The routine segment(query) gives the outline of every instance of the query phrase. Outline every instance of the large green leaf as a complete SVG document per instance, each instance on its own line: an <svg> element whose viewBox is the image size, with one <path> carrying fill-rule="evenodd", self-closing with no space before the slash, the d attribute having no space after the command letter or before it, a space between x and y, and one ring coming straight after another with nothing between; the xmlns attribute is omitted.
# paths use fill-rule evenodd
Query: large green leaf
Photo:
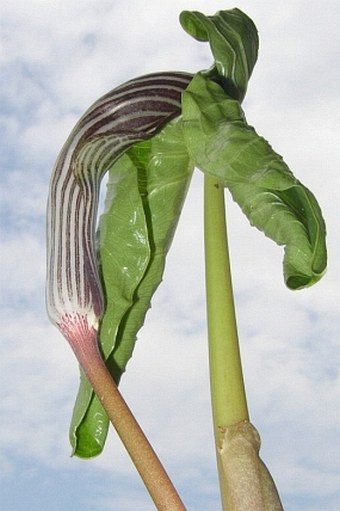
<svg viewBox="0 0 340 511"><path fill-rule="evenodd" d="M110 169L108 189L106 200L106 212L102 215L99 228L99 252L102 276L106 297L106 310L100 327L100 345L111 373L118 382L133 351L137 333L142 325L153 294L162 279L166 256L178 221L192 170L192 164L189 158L178 121L173 120L157 135L152 139L135 145ZM82 375L81 382L70 429L70 437L74 454L83 457L90 457L100 453L105 442L108 426L108 419L98 399L94 394L86 378Z"/></svg>
<svg viewBox="0 0 340 511"><path fill-rule="evenodd" d="M105 214L101 219L98 236L99 256L107 306L100 328L100 344L111 373L118 383L134 348L137 333L142 325L153 294L161 280L166 257L180 213L192 168L192 162L202 170L215 176L228 188L251 222L277 243L285 246L284 273L286 284L293 289L309 285L319 279L326 267L325 228L320 209L312 193L295 178L281 158L247 123L240 105L257 58L258 40L256 28L250 19L238 9L218 12L215 16L206 16L200 13L183 11L180 21L186 30L198 40L209 41L215 60L214 66L210 70L197 74L183 95L182 118L171 122L154 138L135 145L115 163L110 172ZM101 453L109 427L106 414L85 377L81 373L81 381L70 430L71 442L75 455L88 457Z"/></svg>
<svg viewBox="0 0 340 511"><path fill-rule="evenodd" d="M132 353L137 332L142 324L152 296L162 277L166 255L181 208L189 172L190 164L181 129L175 121L154 139L135 145L111 169L106 205L107 211L100 222L99 241L102 279L106 292L107 308L101 324L100 341L110 371L117 383ZM207 73L221 82L224 88L242 98L257 57L258 40L256 28L251 20L240 10L234 9L229 11L221 11L212 16L206 16L200 13L184 11L181 15L181 23L188 32L199 40L210 41L216 65ZM86 378L81 370L80 388L76 401L70 429L70 439L73 451L78 456L89 457L100 453L105 442L108 425L107 416Z"/></svg>
<svg viewBox="0 0 340 511"><path fill-rule="evenodd" d="M108 326L106 322L107 314L103 319L102 327L110 334L111 346L106 343L102 343L102 349L106 357L112 351L119 325L124 315L132 305L134 292L141 280L149 262L150 252L146 222L143 205L138 186L138 176L134 169L128 168L128 157L124 156L113 167L109 174L109 181L105 203L106 211L103 215L100 222L100 256L103 268L102 272L105 276L106 294L110 299L112 323ZM79 456L88 457L99 453L107 433L107 416L99 401L95 398L91 387L85 376L81 374L80 388L76 401L70 429L70 438L73 452ZM108 260L111 260L109 271L107 272Z"/></svg>
<svg viewBox="0 0 340 511"><path fill-rule="evenodd" d="M296 179L282 159L263 138L258 135L247 123L239 102L227 96L220 86L198 73L183 94L182 113L184 124L184 136L191 156L195 163L201 170L217 177L230 191L235 201L239 204L251 223L280 245L285 245L284 268L285 282L289 288L296 289L310 285L320 279L326 267L325 226L320 209L313 194Z"/></svg>
<svg viewBox="0 0 340 511"><path fill-rule="evenodd" d="M257 30L252 20L238 8L221 11L212 16L208 16L196 11L183 11L180 16L180 21L184 29L195 38L200 41L209 41L216 65L208 72L208 76L218 81L229 95L240 101L244 98L249 80L257 59L259 42Z"/></svg>

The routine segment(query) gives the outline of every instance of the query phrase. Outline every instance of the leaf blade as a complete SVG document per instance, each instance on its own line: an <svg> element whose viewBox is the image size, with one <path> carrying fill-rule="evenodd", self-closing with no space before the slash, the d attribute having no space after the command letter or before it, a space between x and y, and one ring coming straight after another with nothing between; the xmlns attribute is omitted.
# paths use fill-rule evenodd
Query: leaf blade
<svg viewBox="0 0 340 511"><path fill-rule="evenodd" d="M229 190L251 223L280 245L285 245L284 264L284 277L286 285L292 289L299 289L311 285L319 280L325 272L327 257L325 241L325 226L320 208L313 194L296 179L281 157L275 152L264 138L259 136L247 123L239 102L228 97L219 85L206 78L201 74L197 74L183 95L182 115L184 122L184 136L192 158L200 169L219 178Z"/></svg>
<svg viewBox="0 0 340 511"><path fill-rule="evenodd" d="M101 323L100 342L109 370L118 383L132 354L136 340L137 333L142 325L153 295L161 281L164 269L166 255L170 247L180 214L193 168L184 143L180 124L175 118L161 132L152 139L135 145L115 164L110 173L113 188L108 197L109 211L102 217L99 229L102 276L106 290L107 308ZM109 421L97 397L88 393L88 382L82 379L76 406L70 429L70 437L75 455L89 457L100 453L104 447ZM140 209L140 223L136 233L136 224L131 219L137 212L133 209L136 203ZM127 209L126 192L135 198ZM117 181L117 175L126 175L131 177ZM126 279L129 275L136 275L127 285ZM130 228L131 236L127 242L126 235ZM116 259L117 246L121 256ZM138 246L141 242L140 253L138 257ZM135 253L129 260L129 252ZM119 275L124 267L124 275Z"/></svg>
<svg viewBox="0 0 340 511"><path fill-rule="evenodd" d="M110 305L112 309L109 323L106 312L100 324L99 341L104 330L107 337L106 342L100 342L100 346L104 357L108 357L112 350L116 339L120 322L133 303L134 292L141 279L149 261L150 253L143 204L139 193L137 176L135 171L126 165L126 157L124 154L111 169L109 175L108 189L105 201L106 211L100 220L99 237L106 240L103 247L99 247L101 263L101 274L105 274L105 289L110 288ZM93 391L86 377L82 376L70 427L70 438L73 454L82 457L91 457L100 453L105 442L108 428L108 418L100 403L94 395ZM120 370L111 368L114 378L119 381ZM107 266L112 266L111 271L107 271ZM120 250L115 250L116 246L120 246ZM135 271L127 271L131 267ZM133 246L133 250L128 249Z"/></svg>
<svg viewBox="0 0 340 511"><path fill-rule="evenodd" d="M207 16L197 11L183 11L180 15L180 22L185 31L199 41L209 41L215 62L215 67L206 73L209 77L217 80L228 94L241 101L245 95L248 83L257 59L259 42L257 29L252 20L239 9L235 8L230 10L218 11L214 16Z"/></svg>

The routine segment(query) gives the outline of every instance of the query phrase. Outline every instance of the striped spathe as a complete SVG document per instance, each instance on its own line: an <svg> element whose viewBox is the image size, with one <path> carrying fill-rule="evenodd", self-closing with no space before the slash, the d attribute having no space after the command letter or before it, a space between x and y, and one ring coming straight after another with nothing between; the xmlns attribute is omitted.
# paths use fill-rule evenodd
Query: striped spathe
<svg viewBox="0 0 340 511"><path fill-rule="evenodd" d="M52 173L47 206L47 275L46 294L47 310L51 321L68 337L73 325L86 322L88 327L97 329L98 321L104 311L104 302L94 246L94 235L98 206L100 182L103 176L114 162L132 145L138 141L150 138L167 122L181 113L181 94L192 78L190 74L179 72L163 72L143 76L129 81L103 96L90 107L79 120L61 150Z"/></svg>

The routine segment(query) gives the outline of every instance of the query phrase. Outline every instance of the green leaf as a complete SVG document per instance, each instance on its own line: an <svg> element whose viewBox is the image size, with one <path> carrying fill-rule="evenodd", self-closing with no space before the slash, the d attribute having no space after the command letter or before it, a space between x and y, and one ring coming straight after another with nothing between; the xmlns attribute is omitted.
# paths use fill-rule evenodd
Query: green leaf
<svg viewBox="0 0 340 511"><path fill-rule="evenodd" d="M133 303L135 290L141 280L149 262L150 254L147 228L142 199L139 192L137 171L128 167L129 159L124 155L111 169L105 203L106 211L100 221L99 235L100 241L100 255L102 272L105 276L105 284L107 305L110 309L111 324L107 323L108 314L106 313L102 321L100 339L104 330L110 341L100 344L106 359L112 351L120 322ZM74 454L83 457L90 457L99 453L106 437L108 421L107 416L100 403L94 396L92 389L87 379L82 375L78 394L71 423L70 438Z"/></svg>
<svg viewBox="0 0 340 511"><path fill-rule="evenodd" d="M198 73L183 94L182 110L184 135L192 159L201 170L218 178L229 190L251 223L280 245L285 245L284 266L284 277L287 286L292 289L298 289L312 284L321 278L326 268L325 226L319 206L313 194L295 178L283 160L271 147L265 139L261 137L247 123L239 102L227 96L220 86Z"/></svg>
<svg viewBox="0 0 340 511"><path fill-rule="evenodd" d="M191 35L199 41L209 41L210 45L215 61L215 66L209 73L210 78L213 78L218 81L229 95L240 101L244 98L247 88L248 83L257 59L259 42L257 30L252 20L244 13L236 8L230 10L220 11L212 16L208 16L196 11L183 11L180 16L180 21L183 28Z"/></svg>
<svg viewBox="0 0 340 511"><path fill-rule="evenodd" d="M101 264L101 273L106 295L106 310L100 327L100 344L111 373L118 383L132 354L138 331L142 325L153 295L162 278L166 258L180 214L193 167L183 140L181 124L174 119L157 135L151 139L135 145L117 161L110 171L105 213L101 218L99 229L99 253ZM70 437L74 454L83 457L91 457L101 452L105 442L108 426L108 418L86 379L82 378L70 429Z"/></svg>

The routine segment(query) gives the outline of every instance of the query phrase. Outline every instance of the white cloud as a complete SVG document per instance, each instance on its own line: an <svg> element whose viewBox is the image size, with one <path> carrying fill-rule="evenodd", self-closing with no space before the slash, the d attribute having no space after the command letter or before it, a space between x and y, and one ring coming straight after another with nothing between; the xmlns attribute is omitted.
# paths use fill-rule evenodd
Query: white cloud
<svg viewBox="0 0 340 511"><path fill-rule="evenodd" d="M23 233L15 236L13 234L4 237L0 244L1 256L1 264L3 273L2 284L1 301L4 307L16 306L19 312L24 307L30 309L37 306L37 302L43 304L43 297L40 296L43 289L42 284L45 274L44 248L41 242L33 235ZM15 225L16 230L25 229L28 222L28 218L20 217L23 221L21 226ZM30 218L32 223L33 214Z"/></svg>

